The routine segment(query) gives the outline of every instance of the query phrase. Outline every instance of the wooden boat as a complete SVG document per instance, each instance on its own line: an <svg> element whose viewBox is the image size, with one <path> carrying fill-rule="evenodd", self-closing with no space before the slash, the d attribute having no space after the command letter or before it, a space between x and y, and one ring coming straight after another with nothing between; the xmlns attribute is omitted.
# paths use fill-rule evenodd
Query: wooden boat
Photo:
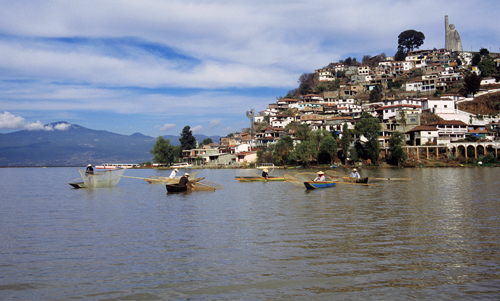
<svg viewBox="0 0 500 301"><path fill-rule="evenodd" d="M70 185L76 189L82 188L86 188L85 183L83 182L72 182L74 183L69 183L69 185Z"/></svg>
<svg viewBox="0 0 500 301"><path fill-rule="evenodd" d="M177 184L166 184L166 188L167 192L178 192L187 191L187 186L179 186L178 182Z"/></svg>
<svg viewBox="0 0 500 301"><path fill-rule="evenodd" d="M158 177L156 178L144 178L143 180L151 184L167 184L165 183L171 184L175 184L179 182L180 178L181 177L177 177L173 179L171 179L167 177ZM196 182L201 181L205 178L203 177L199 178L190 179L190 182Z"/></svg>
<svg viewBox="0 0 500 301"><path fill-rule="evenodd" d="M365 178L356 179L356 183L364 183L364 184L368 183L368 177L363 177Z"/></svg>
<svg viewBox="0 0 500 301"><path fill-rule="evenodd" d="M275 181L286 181L286 180L283 176L277 177L269 176L267 179L263 177L247 176L235 176L235 179L240 182L256 182Z"/></svg>
<svg viewBox="0 0 500 301"><path fill-rule="evenodd" d="M323 188L334 187L336 184L336 182L332 181L325 181L321 182L307 181L309 182L304 182L305 187L308 189L316 189Z"/></svg>

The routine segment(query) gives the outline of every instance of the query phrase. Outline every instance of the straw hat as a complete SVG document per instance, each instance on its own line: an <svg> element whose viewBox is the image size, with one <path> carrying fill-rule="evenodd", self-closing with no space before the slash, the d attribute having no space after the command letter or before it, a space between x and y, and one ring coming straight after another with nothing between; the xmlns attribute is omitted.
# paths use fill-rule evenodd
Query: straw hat
<svg viewBox="0 0 500 301"><path fill-rule="evenodd" d="M92 165L90 164L86 165L89 167Z"/></svg>
<svg viewBox="0 0 500 301"><path fill-rule="evenodd" d="M268 172L268 169L265 169L262 171L267 172Z"/></svg>
<svg viewBox="0 0 500 301"><path fill-rule="evenodd" d="M352 170L355 172L358 170L355 168Z"/></svg>
<svg viewBox="0 0 500 301"><path fill-rule="evenodd" d="M317 175L324 174L324 172L320 171L316 173L319 174Z"/></svg>
<svg viewBox="0 0 500 301"><path fill-rule="evenodd" d="M190 176L189 173L185 173L184 175L186 176Z"/></svg>
<svg viewBox="0 0 500 301"><path fill-rule="evenodd" d="M178 170L176 169L173 170L176 172L178 172Z"/></svg>

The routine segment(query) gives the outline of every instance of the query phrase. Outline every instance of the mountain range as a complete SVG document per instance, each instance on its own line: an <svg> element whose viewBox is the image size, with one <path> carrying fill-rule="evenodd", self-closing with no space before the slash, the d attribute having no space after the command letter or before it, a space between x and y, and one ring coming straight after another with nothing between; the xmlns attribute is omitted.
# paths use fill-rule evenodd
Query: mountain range
<svg viewBox="0 0 500 301"><path fill-rule="evenodd" d="M0 134L0 166L18 167L23 166L84 166L88 164L97 165L105 163L140 163L152 160L152 156L149 152L156 142L156 138L138 133L130 135L123 135L101 130L94 130L62 121L45 125L44 128L49 130L23 130L4 134ZM220 137L200 135L195 134L195 139L200 142L206 138L210 138L217 143ZM179 145L180 136L166 135L164 139L169 139L173 145Z"/></svg>

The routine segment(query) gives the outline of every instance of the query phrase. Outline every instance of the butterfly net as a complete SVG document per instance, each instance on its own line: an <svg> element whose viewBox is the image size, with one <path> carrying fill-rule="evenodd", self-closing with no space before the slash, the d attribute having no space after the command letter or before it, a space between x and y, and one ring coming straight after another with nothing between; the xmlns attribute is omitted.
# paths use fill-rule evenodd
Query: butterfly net
<svg viewBox="0 0 500 301"><path fill-rule="evenodd" d="M122 176L126 169L117 169L103 172L99 172L94 174L88 174L83 170L77 169L80 174L86 187L90 188L111 187L116 186L120 180Z"/></svg>

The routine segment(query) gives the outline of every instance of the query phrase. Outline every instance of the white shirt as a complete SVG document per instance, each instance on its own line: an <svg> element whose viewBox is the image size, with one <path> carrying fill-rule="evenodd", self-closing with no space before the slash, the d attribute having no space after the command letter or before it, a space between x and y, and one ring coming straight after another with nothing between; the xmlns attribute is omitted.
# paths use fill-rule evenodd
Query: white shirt
<svg viewBox="0 0 500 301"><path fill-rule="evenodd" d="M325 181L326 177L325 179L325 175L320 175L322 176L317 176L314 180L315 182L318 181L322 182Z"/></svg>
<svg viewBox="0 0 500 301"><path fill-rule="evenodd" d="M352 178L360 179L360 174L357 172L355 172L353 171L350 176Z"/></svg>
<svg viewBox="0 0 500 301"><path fill-rule="evenodd" d="M170 175L169 177L170 179L174 179L175 178L176 172L177 171L173 170Z"/></svg>

